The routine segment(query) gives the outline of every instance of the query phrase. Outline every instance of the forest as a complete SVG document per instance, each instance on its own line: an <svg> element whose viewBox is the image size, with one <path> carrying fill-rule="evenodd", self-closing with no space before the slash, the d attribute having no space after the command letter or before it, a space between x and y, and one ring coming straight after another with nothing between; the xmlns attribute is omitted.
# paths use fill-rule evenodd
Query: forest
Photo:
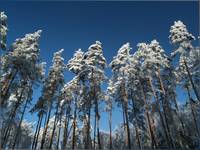
<svg viewBox="0 0 200 150"><path fill-rule="evenodd" d="M0 49L1 53L0 60L0 141L1 149L29 149L33 150L38 149L140 149L196 149L200 148L200 47L193 45L193 41L199 39L200 37L194 37L188 30L185 24L180 20L172 22L169 33L169 42L173 47L169 56L156 39L146 43L142 42L137 44L137 50L132 50L130 43L123 44L117 51L111 62L107 62L103 54L103 44L99 41L92 43L86 52L79 48L69 60L65 61L62 55L63 49L59 50L52 55L52 63L49 68L46 68L46 62L43 62L40 55L40 37L43 35L41 30L27 34L23 37L16 39L12 45L7 45L8 18L4 11L0 11ZM114 130L112 127L115 122L113 119L113 109L120 109L122 121ZM102 113L107 113L107 122L109 129L108 131L101 130L100 124ZM33 114L37 114L37 121L27 121L24 116L28 113ZM41 95L38 99L34 100L34 93L38 86L42 87ZM65 72L71 72L74 76L70 81L66 81L65 76ZM183 92L187 93L185 99L179 100L176 97ZM112 73L111 77L106 76L105 69L110 69Z"/></svg>

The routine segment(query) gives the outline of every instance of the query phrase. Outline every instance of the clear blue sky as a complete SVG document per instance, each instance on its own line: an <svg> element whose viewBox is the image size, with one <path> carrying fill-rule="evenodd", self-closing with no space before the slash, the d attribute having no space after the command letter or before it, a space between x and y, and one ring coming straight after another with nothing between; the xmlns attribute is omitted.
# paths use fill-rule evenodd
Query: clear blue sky
<svg viewBox="0 0 200 150"><path fill-rule="evenodd" d="M57 50L63 48L65 49L63 56L66 62L71 58L75 50L82 48L85 52L90 44L94 43L96 40L100 40L103 45L103 51L108 63L116 53L119 47L126 42L130 42L133 48L133 53L135 50L138 42L148 42L153 39L157 39L165 50L169 53L171 52L172 48L169 43L168 39L170 26L172 25L175 20L182 20L187 25L188 29L193 35L197 37L199 24L198 7L198 2L169 2L135 2L137 1L129 2L66 2L62 1L56 2L51 1L41 2L37 1L37 2L30 1L12 2L0 1L0 10L5 12L8 17L9 32L8 33L8 45L10 45L16 38L23 37L24 34L33 32L39 29L43 30L40 42L41 56L42 60L48 62L47 69L51 63L53 53ZM101 129L108 130L107 116L104 114L101 118ZM113 122L118 123L121 119L121 113L118 111L114 111ZM40 88L34 92L34 102L40 95ZM65 74L66 80L70 80L74 76L68 72ZM27 115L26 118L31 121L36 120L36 116ZM182 100L185 96L181 93L178 98ZM107 71L107 75L110 76L110 71ZM197 40L194 44L197 45Z"/></svg>

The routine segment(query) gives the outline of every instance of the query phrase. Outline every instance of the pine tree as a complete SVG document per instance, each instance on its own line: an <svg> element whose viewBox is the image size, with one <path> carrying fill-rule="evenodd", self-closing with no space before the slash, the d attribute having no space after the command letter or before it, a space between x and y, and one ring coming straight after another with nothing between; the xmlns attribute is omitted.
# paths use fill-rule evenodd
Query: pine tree
<svg viewBox="0 0 200 150"><path fill-rule="evenodd" d="M63 51L63 49L61 49L61 50L54 53L53 60L52 59L53 64L50 68L49 70L48 77L45 79L43 88L42 93L42 99L46 100L45 101L46 104L47 102L48 111L46 115L47 119L44 126L44 130L42 135L41 146L41 150L44 146L45 140L47 132L49 125L49 120L51 115L52 107L53 109L53 104L58 97L60 89L61 89L64 83L64 77L63 72L64 74L64 68L65 66L63 60L64 62L64 60L61 55Z"/></svg>

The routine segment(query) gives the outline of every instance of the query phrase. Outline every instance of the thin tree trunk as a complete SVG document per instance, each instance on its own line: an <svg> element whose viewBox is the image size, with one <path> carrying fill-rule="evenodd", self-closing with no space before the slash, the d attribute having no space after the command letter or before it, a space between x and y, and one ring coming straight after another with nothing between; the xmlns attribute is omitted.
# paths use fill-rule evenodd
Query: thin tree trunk
<svg viewBox="0 0 200 150"><path fill-rule="evenodd" d="M100 135L99 122L99 118L100 118L98 114L97 123L97 131L98 145L99 147L97 148L101 149L102 148L101 144Z"/></svg>
<svg viewBox="0 0 200 150"><path fill-rule="evenodd" d="M193 118L193 119L197 133L198 137L200 137L200 133L198 127L197 121L195 113L191 99L190 91L189 90L188 86L186 86L187 92L188 93L189 103L190 105Z"/></svg>
<svg viewBox="0 0 200 150"><path fill-rule="evenodd" d="M91 109L91 101L88 103L90 103L88 107L88 114L87 127L87 141L85 147L85 149L91 149L91 144L90 131L90 122L91 112L90 107Z"/></svg>
<svg viewBox="0 0 200 150"><path fill-rule="evenodd" d="M66 149L67 139L68 134L67 136L68 131L69 121L68 110L66 110L65 119L64 124L64 128L63 141L63 149Z"/></svg>
<svg viewBox="0 0 200 150"><path fill-rule="evenodd" d="M58 137L57 141L56 148L59 149L60 135L61 129L61 125L62 115L60 117L59 126Z"/></svg>
<svg viewBox="0 0 200 150"><path fill-rule="evenodd" d="M194 92L198 101L200 101L200 98L197 88L196 88L194 83L190 72L187 64L184 58L184 63L186 68L187 74L188 72L189 79L190 81Z"/></svg>
<svg viewBox="0 0 200 150"><path fill-rule="evenodd" d="M124 125L126 126L126 137L127 135L126 139L127 137L126 144L129 149L131 149L131 145L130 134L129 122L128 115L128 109L127 111L128 107L127 105L128 101L127 96L125 89L125 85L124 80L122 84L121 90L122 94L121 92L122 100L122 108L125 116L125 120L124 124L125 123Z"/></svg>
<svg viewBox="0 0 200 150"><path fill-rule="evenodd" d="M166 106L165 108L163 104L164 109L163 107L164 113L164 114L166 122L167 129L169 133L167 134L169 134L169 138L172 145L172 148L175 148L175 145L172 137L171 132L168 121L166 113L167 113L166 108ZM158 70L158 75L157 76L159 80L160 85L162 92L163 98L165 101L166 101L168 110L170 110L169 107L169 105L167 101L166 96L167 96L165 91L162 79L161 80L160 70ZM163 100L161 101L164 102Z"/></svg>
<svg viewBox="0 0 200 150"><path fill-rule="evenodd" d="M49 109L47 118L45 128L44 126L44 130L42 136L41 145L41 149L43 149L45 141L46 135L48 129L50 117L51 113L52 107L53 102L51 100L50 104L51 102Z"/></svg>
<svg viewBox="0 0 200 150"><path fill-rule="evenodd" d="M58 111L60 103L59 101L57 104L56 111L54 117L55 115L53 128L50 139L49 149L51 149L53 141L54 133L55 133L56 125L58 121L57 120L58 115Z"/></svg>
<svg viewBox="0 0 200 150"><path fill-rule="evenodd" d="M129 121L128 117L128 113L127 108L128 110L127 106L127 102L125 102L124 106L125 104L125 112L126 124L127 134L128 144L128 148L131 149L131 145L130 134Z"/></svg>
<svg viewBox="0 0 200 150"><path fill-rule="evenodd" d="M147 103L146 96L144 91L144 87L142 85L140 80L139 83L142 93L143 97L143 99L145 107L146 121L148 125L150 136L151 137L152 149L154 148L158 148L158 144L157 144L155 135L154 134L153 129L151 125L152 124L150 118L149 111L149 107Z"/></svg>
<svg viewBox="0 0 200 150"><path fill-rule="evenodd" d="M74 113L73 126L73 130L72 143L72 149L74 150L75 149L76 139L76 119L77 113L76 115L77 111L76 113L77 109L77 105L75 101L75 108Z"/></svg>
<svg viewBox="0 0 200 150"><path fill-rule="evenodd" d="M11 124L13 120L16 115L16 112L18 108L20 105L21 100L25 89L25 85L24 85L19 97L17 100L17 102L15 106L14 110L11 114L9 118L11 119L9 121L7 127L4 133L3 132L4 137L3 135L3 141L1 147L3 148L6 143L7 143L6 138L7 140L7 136L8 138L10 134L8 134L8 132L10 129Z"/></svg>
<svg viewBox="0 0 200 150"><path fill-rule="evenodd" d="M39 126L41 119L40 115L39 114L38 119L36 129L35 131L33 140L31 149L33 149L35 144L36 137L39 127Z"/></svg>
<svg viewBox="0 0 200 150"><path fill-rule="evenodd" d="M173 144L171 142L169 132L167 129L169 128L166 127L167 126L167 122L165 119L166 123L166 126L165 126L164 118L163 117L161 112L161 108L160 107L158 98L155 92L154 87L152 83L150 76L148 79L150 87L151 87L151 90L153 94L157 104L159 116L160 116L161 122L165 135L169 148L172 146L173 148ZM166 117L164 114L165 118L166 120ZM164 107L163 109L165 109ZM164 111L165 113L165 110Z"/></svg>
<svg viewBox="0 0 200 150"><path fill-rule="evenodd" d="M40 121L39 122L38 131L37 131L36 135L35 144L34 142L32 147L34 147L31 149L36 149L37 147L38 139L40 131L43 118L43 114L40 114L39 117Z"/></svg>
<svg viewBox="0 0 200 150"><path fill-rule="evenodd" d="M110 149L112 149L112 108L109 113L109 141Z"/></svg>
<svg viewBox="0 0 200 150"><path fill-rule="evenodd" d="M93 149L97 148L95 147L96 143L96 122L97 120L96 115L95 113L94 124L94 133L93 137L94 135L93 144Z"/></svg>
<svg viewBox="0 0 200 150"><path fill-rule="evenodd" d="M3 91L2 89L2 94L0 94L1 95L0 99L1 98L0 102L2 106L4 104L7 98L9 91L10 88L17 74L18 70L15 70L14 73L11 73L8 78L10 78L7 80L9 81L5 83L7 83L3 89L2 87Z"/></svg>
<svg viewBox="0 0 200 150"><path fill-rule="evenodd" d="M133 109L135 118L135 126L134 124L135 128L136 136L138 146L140 150L142 149L141 144L139 133L138 128L138 124L137 120L135 107L134 102L133 95L131 91L131 95L132 105Z"/></svg>
<svg viewBox="0 0 200 150"><path fill-rule="evenodd" d="M14 149L19 135L21 127L22 122L24 117L24 112L25 114L26 108L28 103L29 97L27 97L23 111L20 119L19 125L18 125L16 134L12 148L13 149Z"/></svg>

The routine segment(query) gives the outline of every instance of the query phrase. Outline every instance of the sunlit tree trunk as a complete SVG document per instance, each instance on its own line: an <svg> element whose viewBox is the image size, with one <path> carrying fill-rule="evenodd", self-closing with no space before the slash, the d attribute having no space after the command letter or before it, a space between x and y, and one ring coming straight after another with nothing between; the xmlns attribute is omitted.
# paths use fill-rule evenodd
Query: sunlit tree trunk
<svg viewBox="0 0 200 150"><path fill-rule="evenodd" d="M89 99L89 105L87 109L88 109L87 116L88 117L87 120L88 118L87 123L87 135L86 135L87 137L86 142L87 140L85 147L85 149L91 149L91 143L90 130L90 124L91 110L90 111L91 106L91 102Z"/></svg>
<svg viewBox="0 0 200 150"><path fill-rule="evenodd" d="M151 79L149 76L148 81L150 86L155 99L157 104L159 116L160 116L161 122L165 135L168 145L170 148L173 144L171 142L169 132L167 129L169 128L165 127L168 125L165 126L165 122L166 120L166 125L167 123L166 119L164 122L164 119L162 115L160 107L158 98L155 92L154 87L152 83ZM166 110L162 111L165 112L165 111ZM166 117L165 114L164 116ZM164 107L163 109L165 109Z"/></svg>
<svg viewBox="0 0 200 150"><path fill-rule="evenodd" d="M43 149L44 145L47 132L49 126L49 122L52 109L53 102L51 101L53 100L51 100L48 113L46 122L45 123L44 130L42 136L41 145L41 149Z"/></svg>
<svg viewBox="0 0 200 150"><path fill-rule="evenodd" d="M110 149L112 149L112 108L109 112L109 141Z"/></svg>
<svg viewBox="0 0 200 150"><path fill-rule="evenodd" d="M37 124L38 127L36 129L33 142L32 145L32 149L36 149L38 140L39 132L40 134L41 125L43 117L43 113L41 112L39 112L38 119L38 126Z"/></svg>
<svg viewBox="0 0 200 150"><path fill-rule="evenodd" d="M53 139L56 127L58 120L58 113L60 102L58 102L56 107L56 111L54 115L55 116L54 121L53 128L50 139L49 149L53 148L52 147Z"/></svg>
<svg viewBox="0 0 200 150"><path fill-rule="evenodd" d="M26 87L24 86L27 84L24 84L21 91L20 95L17 99L17 101L13 111L11 113L9 117L9 121L7 125L6 124L6 128L3 134L3 138L1 146L2 148L6 145L7 141L6 139L8 138L10 134L8 133L10 133L9 130L11 129L11 125L13 120L16 115L17 110L19 107L21 102L22 96L23 98L24 91Z"/></svg>
<svg viewBox="0 0 200 150"><path fill-rule="evenodd" d="M60 135L61 131L61 127L62 115L60 115L59 125L58 136L57 141L56 148L59 149Z"/></svg>
<svg viewBox="0 0 200 150"><path fill-rule="evenodd" d="M1 93L0 96L1 94L0 99L0 104L3 105L7 99L9 92L11 86L18 72L18 70L16 70L12 71L9 75L8 78L5 83L3 87L2 88Z"/></svg>
<svg viewBox="0 0 200 150"><path fill-rule="evenodd" d="M163 98L166 102L165 101L166 105L166 107L163 100L162 101L164 105L163 104L164 115L166 119L165 118L166 122L166 126L168 131L170 141L172 145L172 148L175 148L175 145L172 137L171 132L169 125L169 123L167 117L167 113L166 115L167 111L166 109L168 109L168 111L170 114L169 110L170 112L169 108L169 104L166 97L167 97L164 87L163 82L161 78L160 71L160 69L158 69L157 79L158 78L159 79L159 83L161 88Z"/></svg>
<svg viewBox="0 0 200 150"><path fill-rule="evenodd" d="M94 133L93 137L94 135L93 140L93 149L96 149L96 127L97 129L96 125L97 117L96 118L96 113L95 111L94 124Z"/></svg>
<svg viewBox="0 0 200 150"><path fill-rule="evenodd" d="M191 74L189 70L189 68L185 59L184 60L184 64L186 68L186 70L188 74L189 79L192 86L194 92L198 101L200 101L200 97L197 89L193 81Z"/></svg>
<svg viewBox="0 0 200 150"><path fill-rule="evenodd" d="M72 138L72 149L74 150L75 149L76 141L76 124L77 118L76 120L77 114L77 102L75 97L75 107L74 111L73 124L73 131L72 135L73 133Z"/></svg>
<svg viewBox="0 0 200 150"><path fill-rule="evenodd" d="M154 148L158 148L158 143L157 145L156 137L155 137L153 129L151 125L152 125L149 112L149 107L147 103L146 96L145 91L144 93L144 88L141 83L141 81L139 81L140 88L142 92L143 98L144 103L145 107L146 123L148 124L148 127L151 139L151 147Z"/></svg>
<svg viewBox="0 0 200 150"><path fill-rule="evenodd" d="M22 114L20 120L19 124L17 128L16 134L14 139L14 143L13 144L12 149L14 149L19 136L21 127L21 124L23 120L25 111L26 110L29 98L29 95L26 99L26 100Z"/></svg>
<svg viewBox="0 0 200 150"><path fill-rule="evenodd" d="M97 148L101 149L102 145L101 147L100 133L99 124L100 117L98 109L98 102L97 104L97 117L96 115L97 121L97 131L98 145L99 147Z"/></svg>
<svg viewBox="0 0 200 150"><path fill-rule="evenodd" d="M195 126L198 137L200 137L200 133L198 127L198 125L195 113L194 109L191 98L190 92L188 86L186 86L187 91L189 100L189 102L192 114L194 125L195 123Z"/></svg>
<svg viewBox="0 0 200 150"><path fill-rule="evenodd" d="M65 115L64 128L63 141L63 149L66 149L67 140L67 136L69 135L67 135L68 131L69 121L70 120L69 117L68 111L67 109Z"/></svg>
<svg viewBox="0 0 200 150"><path fill-rule="evenodd" d="M138 121L137 120L135 107L134 102L133 95L131 91L131 97L133 110L135 119L135 125L134 123L135 128L137 143L140 150L142 149L141 144L141 142L138 129Z"/></svg>

